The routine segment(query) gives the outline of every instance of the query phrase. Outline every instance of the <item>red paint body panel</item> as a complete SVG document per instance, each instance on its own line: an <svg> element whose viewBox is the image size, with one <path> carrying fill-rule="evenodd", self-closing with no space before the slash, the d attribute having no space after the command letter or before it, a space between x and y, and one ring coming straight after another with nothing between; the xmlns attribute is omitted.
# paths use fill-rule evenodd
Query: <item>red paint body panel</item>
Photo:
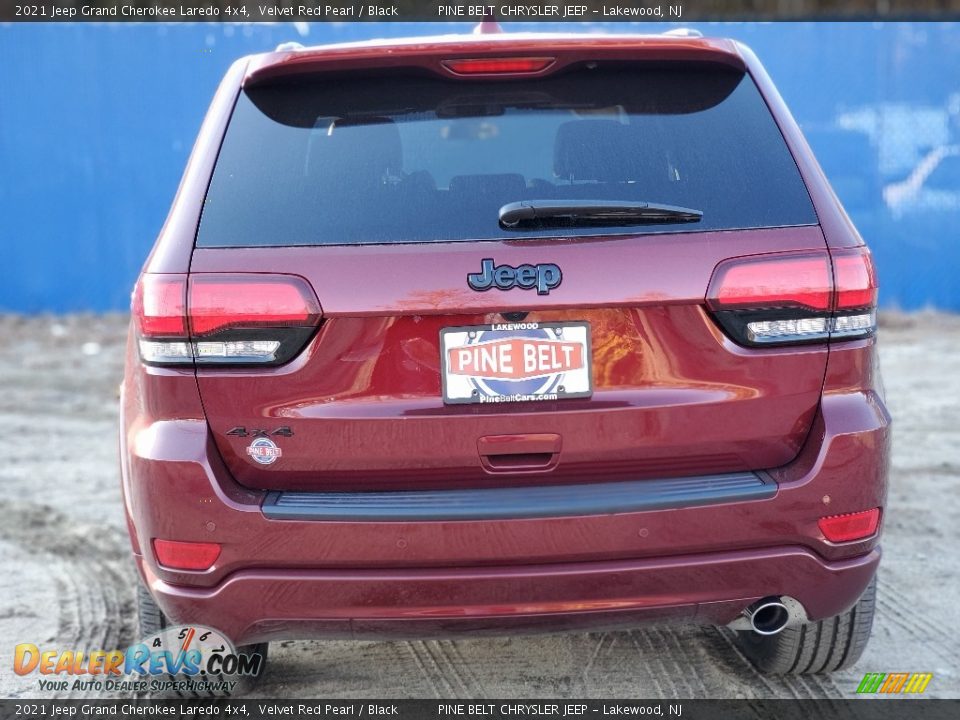
<svg viewBox="0 0 960 720"><path fill-rule="evenodd" d="M143 365L131 337L122 397L121 464L128 526L141 574L169 619L215 626L239 643L302 637L370 637L615 626L662 619L728 623L756 598L783 594L798 599L814 621L849 609L870 581L879 559L879 536L837 545L822 538L819 517L885 506L891 421L883 405L874 339L784 347L744 348L729 339L706 310L704 298L714 268L724 259L755 254L844 247L862 244L770 80L750 50L730 41L677 38L514 37L351 46L258 56L235 63L223 81L200 133L171 213L144 270L149 273L275 273L299 275L313 286L323 311L323 324L296 359L278 367L167 369ZM333 70L415 67L444 74L439 60L454 57L500 57L535 53L558 58L546 73L583 59L701 60L747 70L769 106L811 195L819 226L734 231L420 245L194 249L194 238L218 149L241 86ZM267 519L261 508L270 490L343 492L572 484L748 471L760 472L778 485L772 498L652 511L470 521L341 522ZM441 399L439 331L446 327L495 323L511 310L528 312L527 321L589 321L591 328L594 393L590 398L522 405L444 405ZM511 265L555 262L564 269L563 283L546 296L524 291L473 293L464 282L486 256ZM176 571L160 567L149 550L153 539L220 543L223 552L207 572ZM235 428L291 428L293 435L275 438L284 455L273 465L257 465L245 451L251 438L227 433ZM504 448L522 460L511 466Z"/></svg>
<svg viewBox="0 0 960 720"><path fill-rule="evenodd" d="M166 221L143 268L144 273L184 273L189 270L194 240L206 192L216 161L218 151L240 89L240 82L248 61L244 58L235 62L228 71L219 87L203 122Z"/></svg>
<svg viewBox="0 0 960 720"><path fill-rule="evenodd" d="M677 621L717 624L731 623L744 607L766 594L771 586L792 597L803 597L808 586L828 587L835 592L818 594L806 607L816 617L830 617L847 609L847 597L862 594L877 568L879 551L848 561L826 563L802 549L787 547L774 550L701 555L643 561L501 568L478 571L257 571L238 573L212 591L170 586L144 570L153 591L162 601L165 612L185 623L209 622L208 606L218 606L218 629L240 642L251 643L295 637L318 638L420 637L627 627L650 621Z"/></svg>
<svg viewBox="0 0 960 720"><path fill-rule="evenodd" d="M480 486L491 482L475 446L477 437L502 433L556 433L564 439L556 465L536 481L546 483L682 475L778 467L793 459L805 440L820 397L827 357L826 344L776 350L746 350L727 340L701 308L712 270L721 259L764 252L822 248L824 239L816 227L646 236L572 242L455 243L430 245L429 291L424 291L423 245L196 250L191 271L299 273L316 289L327 321L306 351L293 362L273 370L199 370L198 382L208 421L223 459L237 480L253 488L315 490ZM526 321L588 321L592 328L594 397L522 406L444 406L441 397L439 334L442 327L478 325L500 321L499 312L535 308ZM563 284L546 297L514 293L474 293L466 287L463 273L489 254L513 265L551 260L568 269ZM270 427L288 423L296 435L283 439L284 462L268 466L257 465L244 452L249 439L225 434L237 426Z"/></svg>

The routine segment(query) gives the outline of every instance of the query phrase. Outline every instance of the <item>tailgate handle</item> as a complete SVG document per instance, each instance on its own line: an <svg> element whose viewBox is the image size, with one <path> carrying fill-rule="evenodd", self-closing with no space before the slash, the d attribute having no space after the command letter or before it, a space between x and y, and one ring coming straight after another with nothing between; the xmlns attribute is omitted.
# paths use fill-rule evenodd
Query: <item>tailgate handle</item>
<svg viewBox="0 0 960 720"><path fill-rule="evenodd" d="M478 439L478 449L483 467L490 472L507 472L549 470L557 464L562 444L560 435L545 433L485 436Z"/></svg>

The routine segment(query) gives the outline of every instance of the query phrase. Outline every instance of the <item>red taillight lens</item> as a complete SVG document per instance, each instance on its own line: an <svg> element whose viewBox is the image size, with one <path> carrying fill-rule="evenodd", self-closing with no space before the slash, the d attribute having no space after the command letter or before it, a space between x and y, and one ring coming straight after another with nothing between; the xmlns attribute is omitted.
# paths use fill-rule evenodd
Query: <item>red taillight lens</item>
<svg viewBox="0 0 960 720"><path fill-rule="evenodd" d="M708 301L713 309L769 308L804 307L813 310L829 311L830 307L832 283L828 255L819 253L809 255L777 256L763 256L732 259L721 263L715 272L708 295Z"/></svg>
<svg viewBox="0 0 960 720"><path fill-rule="evenodd" d="M441 64L452 73L460 75L528 74L544 71L555 63L555 58L549 57L515 57L511 58L486 58L452 59L444 60Z"/></svg>
<svg viewBox="0 0 960 720"><path fill-rule="evenodd" d="M818 521L818 525L825 538L831 542L846 542L868 538L876 533L880 519L880 508L865 511L824 517Z"/></svg>
<svg viewBox="0 0 960 720"><path fill-rule="evenodd" d="M132 305L132 314L138 332L141 337L182 337L186 335L185 311L186 293L186 275L144 274L139 280L134 291Z"/></svg>
<svg viewBox="0 0 960 720"><path fill-rule="evenodd" d="M153 543L154 553L160 565L171 569L190 570L208 570L215 562L221 553L221 546L216 543L184 542L154 539Z"/></svg>
<svg viewBox="0 0 960 720"><path fill-rule="evenodd" d="M864 247L850 250L834 251L833 256L836 291L836 309L840 310L874 308L877 302L877 282L870 252Z"/></svg>
<svg viewBox="0 0 960 720"><path fill-rule="evenodd" d="M231 328L314 326L320 317L319 304L310 286L301 278L295 276L219 275L191 275L188 302L191 333L195 337Z"/></svg>
<svg viewBox="0 0 960 720"><path fill-rule="evenodd" d="M288 275L211 273L187 276L165 275L143 275L136 289L133 304L141 358L148 364L159 365L210 364L238 365L245 364L279 364L289 360L301 351L321 321L321 308L313 290L302 277Z"/></svg>
<svg viewBox="0 0 960 720"><path fill-rule="evenodd" d="M867 337L874 332L877 286L869 253L865 248L834 251L832 258L826 250L797 253L784 253L733 258L720 263L715 270L707 292L706 301L715 318L728 335L741 344L751 346L795 344Z"/></svg>

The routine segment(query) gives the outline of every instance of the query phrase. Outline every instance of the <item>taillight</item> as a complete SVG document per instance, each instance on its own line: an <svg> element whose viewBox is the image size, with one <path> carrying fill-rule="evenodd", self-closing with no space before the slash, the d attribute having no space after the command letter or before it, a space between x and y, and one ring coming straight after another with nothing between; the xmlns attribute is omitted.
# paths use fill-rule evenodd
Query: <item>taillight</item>
<svg viewBox="0 0 960 720"><path fill-rule="evenodd" d="M141 357L145 363L160 365L193 364L278 364L290 360L304 347L320 322L321 310L313 290L302 277L287 275L233 274L201 274L189 276L144 274L134 292L133 311Z"/></svg>
<svg viewBox="0 0 960 720"><path fill-rule="evenodd" d="M865 247L848 250L833 251L832 255L836 288L834 320L831 335L831 339L854 338L866 337L876 330L876 311L878 287L871 255Z"/></svg>
<svg viewBox="0 0 960 720"><path fill-rule="evenodd" d="M823 517L818 522L818 526L826 539L831 542L846 542L868 538L875 534L879 525L880 517L880 508L874 508L870 510Z"/></svg>
<svg viewBox="0 0 960 720"><path fill-rule="evenodd" d="M544 71L554 64L556 58L550 57L513 57L511 58L475 58L442 60L441 64L452 73L459 75L493 75L516 74L531 74Z"/></svg>
<svg viewBox="0 0 960 720"><path fill-rule="evenodd" d="M134 291L132 312L140 337L175 336L186 335L185 317L186 289L186 277L182 275L146 274L141 277Z"/></svg>
<svg viewBox="0 0 960 720"><path fill-rule="evenodd" d="M139 280L134 291L132 306L132 316L137 331L140 354L144 361L153 364L180 364L192 362L192 350L187 336L186 315L186 275L144 274Z"/></svg>
<svg viewBox="0 0 960 720"><path fill-rule="evenodd" d="M749 256L722 261L715 270L707 292L706 302L716 320L732 339L743 345L758 346L820 342L832 339L851 339L867 337L875 331L875 313L877 286L869 251L865 247L851 250L834 251L832 257L825 251Z"/></svg>
<svg viewBox="0 0 960 720"><path fill-rule="evenodd" d="M200 274L190 277L188 308L191 333L197 337L235 328L308 326L314 326L320 315L320 309L311 289L302 278L291 276L229 276Z"/></svg>

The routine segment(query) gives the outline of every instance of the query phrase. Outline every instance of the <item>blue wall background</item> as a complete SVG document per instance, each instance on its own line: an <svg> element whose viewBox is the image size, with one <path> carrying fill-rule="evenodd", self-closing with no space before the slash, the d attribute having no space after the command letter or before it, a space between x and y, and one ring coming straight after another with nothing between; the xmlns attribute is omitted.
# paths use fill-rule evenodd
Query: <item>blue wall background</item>
<svg viewBox="0 0 960 720"><path fill-rule="evenodd" d="M126 309L133 281L162 224L208 102L228 64L239 55L267 50L288 39L311 43L470 30L470 25L447 24L105 25L20 25L0 26L0 243L5 259L0 294L0 309L27 313ZM751 45L765 64L806 133L851 215L874 249L881 277L881 302L885 307L960 309L960 283L956 279L960 245L960 186L937 194L934 210L923 198L895 213L884 200L882 188L904 180L928 152L960 140L960 25L947 23L857 24L786 23L698 25L705 34L733 36ZM665 26L616 24L576 28L587 31L619 30L661 32ZM570 24L541 28L573 30Z"/></svg>

